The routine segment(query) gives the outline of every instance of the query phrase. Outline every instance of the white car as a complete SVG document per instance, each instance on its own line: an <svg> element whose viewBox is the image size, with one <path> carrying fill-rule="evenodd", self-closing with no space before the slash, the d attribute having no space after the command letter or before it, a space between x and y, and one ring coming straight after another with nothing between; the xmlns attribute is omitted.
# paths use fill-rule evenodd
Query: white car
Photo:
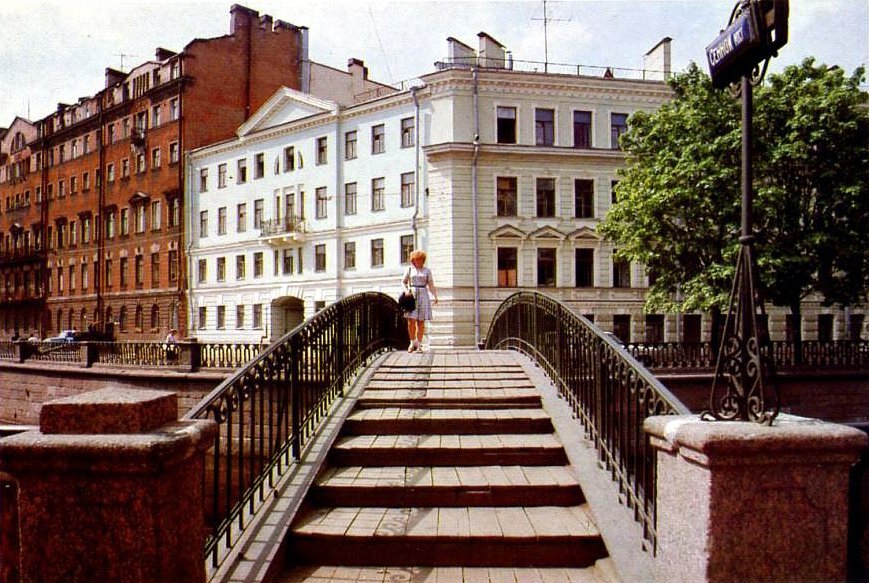
<svg viewBox="0 0 869 583"><path fill-rule="evenodd" d="M63 330L56 336L47 338L42 342L54 344L70 343L78 341L79 333L74 330Z"/></svg>

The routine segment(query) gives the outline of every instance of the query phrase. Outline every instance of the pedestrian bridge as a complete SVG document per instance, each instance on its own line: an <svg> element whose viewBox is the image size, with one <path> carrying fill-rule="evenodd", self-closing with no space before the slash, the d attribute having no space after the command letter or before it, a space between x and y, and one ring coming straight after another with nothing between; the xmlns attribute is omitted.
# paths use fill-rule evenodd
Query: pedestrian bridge
<svg viewBox="0 0 869 583"><path fill-rule="evenodd" d="M520 294L504 305L494 321L486 350L444 349L409 354L403 321L390 297L363 293L333 305L275 345L214 391L188 418L216 418L221 428L208 469L212 486L208 554L211 580L218 581L592 581L619 581L605 536L634 538L630 545L616 550L639 573L647 568L655 545L653 456L641 429L645 416L689 411L610 338L542 294ZM619 511L591 510L593 497Z"/></svg>

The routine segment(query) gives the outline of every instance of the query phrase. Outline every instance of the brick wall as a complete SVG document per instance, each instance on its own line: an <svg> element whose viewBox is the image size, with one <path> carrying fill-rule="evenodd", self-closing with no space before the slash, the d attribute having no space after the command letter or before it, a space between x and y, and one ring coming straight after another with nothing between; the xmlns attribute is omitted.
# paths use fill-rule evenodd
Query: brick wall
<svg viewBox="0 0 869 583"><path fill-rule="evenodd" d="M183 415L226 378L229 374L205 373L176 373L162 369L154 372L138 370L87 369L68 366L40 366L3 363L0 367L0 423L32 425L37 425L42 402L104 388L110 385L128 388L154 389L178 392L179 402L179 417Z"/></svg>

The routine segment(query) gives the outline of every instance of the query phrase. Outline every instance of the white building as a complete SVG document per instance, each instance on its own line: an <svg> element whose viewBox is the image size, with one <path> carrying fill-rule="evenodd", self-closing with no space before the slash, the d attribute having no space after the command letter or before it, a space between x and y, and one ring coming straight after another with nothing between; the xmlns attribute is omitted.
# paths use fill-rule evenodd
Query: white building
<svg viewBox="0 0 869 583"><path fill-rule="evenodd" d="M188 239L190 327L202 340L252 341L279 336L326 304L356 292L378 290L396 296L409 253L415 246L427 251L441 300L430 329L433 344L469 345L484 339L495 308L517 289L538 289L559 299L627 341L709 340L713 324L702 314L644 314L643 303L648 281L642 267L613 261L613 245L597 236L596 226L611 205L618 170L626 161L617 144L631 112L656 109L672 96L663 79L669 74L670 39L664 39L644 57L660 71L620 71L546 67L521 72L499 42L480 32L478 50L449 38L449 58L409 89L392 93L376 84L349 95L334 83L328 92L312 84L311 95L282 89L240 128L236 139L192 152L188 158ZM775 312L769 324L774 338L785 336L785 315ZM360 62L351 60L350 69L359 78ZM804 325L807 340L820 331Z"/></svg>

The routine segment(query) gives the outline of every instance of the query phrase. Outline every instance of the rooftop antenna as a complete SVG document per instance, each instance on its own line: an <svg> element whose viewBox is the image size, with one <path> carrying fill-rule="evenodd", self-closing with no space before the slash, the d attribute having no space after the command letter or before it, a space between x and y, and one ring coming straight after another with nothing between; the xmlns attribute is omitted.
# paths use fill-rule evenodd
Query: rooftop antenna
<svg viewBox="0 0 869 583"><path fill-rule="evenodd" d="M542 20L544 29L544 52L545 50L544 72L548 72L548 22L570 22L572 19L554 19L548 17L547 6L547 0L543 0L543 18L532 18L532 20Z"/></svg>
<svg viewBox="0 0 869 583"><path fill-rule="evenodd" d="M126 53L120 52L122 53L116 53L115 56L119 56L120 58L120 70L124 72L124 58L127 57L137 57L138 55Z"/></svg>

